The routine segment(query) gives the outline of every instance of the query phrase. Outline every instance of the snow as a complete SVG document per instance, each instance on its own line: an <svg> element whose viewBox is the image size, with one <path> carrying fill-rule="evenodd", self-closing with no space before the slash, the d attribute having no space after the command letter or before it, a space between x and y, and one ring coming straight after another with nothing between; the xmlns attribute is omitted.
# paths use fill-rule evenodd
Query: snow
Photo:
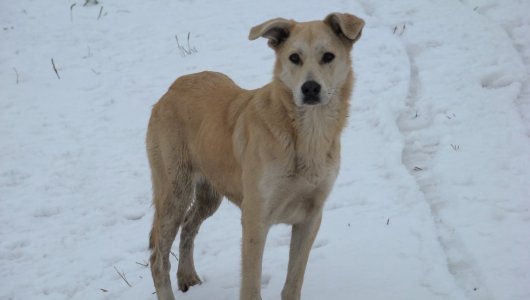
<svg viewBox="0 0 530 300"><path fill-rule="evenodd" d="M331 11L350 12L366 19L367 25L352 55L357 76L348 127L344 133L341 171L325 209L323 223L310 256L303 289L303 299L413 299L530 300L530 24L530 2L513 0L377 1L220 1L100 1L99 5L83 6L84 1L7 1L0 5L0 244L0 299L156 299L149 268L143 266L148 260L147 240L153 213L149 173L144 146L145 130L151 107L178 75L205 70L223 71L245 88L256 88L270 81L274 55L263 40L247 41L249 27L278 16L300 20L321 19ZM226 201L215 215L205 222L196 240L196 268L204 283L184 294L174 289L177 299L238 299L241 231L239 209ZM290 231L288 226L278 225L270 232L264 257L262 299L278 299L285 278ZM188 32L190 55L177 48L176 35L182 48L188 49ZM129 287L116 271L125 273ZM52 57L60 77L52 70Z"/></svg>

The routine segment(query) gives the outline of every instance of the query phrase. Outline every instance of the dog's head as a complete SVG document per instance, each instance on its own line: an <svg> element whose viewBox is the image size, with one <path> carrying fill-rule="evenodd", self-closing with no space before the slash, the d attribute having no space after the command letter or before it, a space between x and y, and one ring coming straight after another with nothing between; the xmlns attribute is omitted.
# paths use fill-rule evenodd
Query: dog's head
<svg viewBox="0 0 530 300"><path fill-rule="evenodd" d="M345 83L352 71L350 53L353 45L360 37L365 22L361 19L351 14L331 13L323 21L301 22L279 18L273 19L252 28L248 38L252 40L262 37L269 39L268 45L276 51L276 62L274 72L275 79L279 80L292 92L295 104L299 106L310 105L324 105L330 102Z"/></svg>

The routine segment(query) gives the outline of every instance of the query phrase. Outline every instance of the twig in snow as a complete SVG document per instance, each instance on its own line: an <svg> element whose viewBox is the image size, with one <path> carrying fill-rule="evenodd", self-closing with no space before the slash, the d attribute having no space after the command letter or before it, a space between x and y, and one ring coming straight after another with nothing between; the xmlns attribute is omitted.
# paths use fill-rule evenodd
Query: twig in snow
<svg viewBox="0 0 530 300"><path fill-rule="evenodd" d="M16 68L13 67L13 69L16 75L16 83L18 86L19 82L19 74Z"/></svg>
<svg viewBox="0 0 530 300"><path fill-rule="evenodd" d="M103 10L103 6L101 6L98 17L97 16L97 20L99 20L101 18Z"/></svg>
<svg viewBox="0 0 530 300"><path fill-rule="evenodd" d="M92 5L96 5L100 3L96 0L85 0L85 4L84 2L83 6Z"/></svg>
<svg viewBox="0 0 530 300"><path fill-rule="evenodd" d="M60 79L61 79L58 73L58 71L54 62L53 58L51 58L51 61L53 69L55 72L59 80Z"/></svg>
<svg viewBox="0 0 530 300"><path fill-rule="evenodd" d="M399 36L403 35L404 32L406 28L406 23L402 25L401 28L398 28L398 25L395 26L393 32L393 34L396 34L397 31L398 35ZM399 31L397 30L400 29Z"/></svg>
<svg viewBox="0 0 530 300"><path fill-rule="evenodd" d="M118 274L125 282L129 287L132 287L130 283L129 283L125 277L125 275L122 271L121 273L114 265L114 268Z"/></svg>
<svg viewBox="0 0 530 300"><path fill-rule="evenodd" d="M178 261L179 260L173 251L170 252L173 257Z"/></svg>
<svg viewBox="0 0 530 300"><path fill-rule="evenodd" d="M197 50L195 47L191 47L190 42L190 32L188 32L187 39L187 48L182 46L179 41L177 35L175 35L175 37L177 44L182 56L190 55L197 52Z"/></svg>
<svg viewBox="0 0 530 300"><path fill-rule="evenodd" d="M135 263L144 267L148 267L149 265L149 263L145 262L143 263L137 262Z"/></svg>
<svg viewBox="0 0 530 300"><path fill-rule="evenodd" d="M412 169L415 171L422 171L423 169L417 166L416 166Z"/></svg>
<svg viewBox="0 0 530 300"><path fill-rule="evenodd" d="M91 70L94 74L99 75L102 73L100 72L98 72L92 68L91 69Z"/></svg>
<svg viewBox="0 0 530 300"><path fill-rule="evenodd" d="M76 7L76 3L73 3L70 7L70 17L72 23L73 21L73 9L75 5Z"/></svg>
<svg viewBox="0 0 530 300"><path fill-rule="evenodd" d="M187 39L188 50L193 51L191 52L196 52L196 50L194 47L193 50L190 46L190 32L188 32Z"/></svg>
<svg viewBox="0 0 530 300"><path fill-rule="evenodd" d="M451 148L455 151L459 151L460 147L459 145L455 144L451 144Z"/></svg>
<svg viewBox="0 0 530 300"><path fill-rule="evenodd" d="M386 224L388 227L390 219L388 217Z"/></svg>
<svg viewBox="0 0 530 300"><path fill-rule="evenodd" d="M100 289L101 291L106 293L107 291L108 293L108 290L101 288Z"/></svg>

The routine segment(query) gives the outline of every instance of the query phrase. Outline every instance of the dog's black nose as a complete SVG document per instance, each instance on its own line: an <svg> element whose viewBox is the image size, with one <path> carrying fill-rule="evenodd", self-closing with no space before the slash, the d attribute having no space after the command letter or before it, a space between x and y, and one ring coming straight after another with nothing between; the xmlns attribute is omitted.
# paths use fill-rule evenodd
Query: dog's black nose
<svg viewBox="0 0 530 300"><path fill-rule="evenodd" d="M312 80L311 80L304 83L301 88L303 95L304 95L303 100L304 104L310 105L314 105L315 104L320 103L320 96L319 96L321 88L320 84Z"/></svg>
<svg viewBox="0 0 530 300"><path fill-rule="evenodd" d="M303 95L307 97L314 97L319 95L321 88L320 84L312 80L311 80L304 83L301 88Z"/></svg>

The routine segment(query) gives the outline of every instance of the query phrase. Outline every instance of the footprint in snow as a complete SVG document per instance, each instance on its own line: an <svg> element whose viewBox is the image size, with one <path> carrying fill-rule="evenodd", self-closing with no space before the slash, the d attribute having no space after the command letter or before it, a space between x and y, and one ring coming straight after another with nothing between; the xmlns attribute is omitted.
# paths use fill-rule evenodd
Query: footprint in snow
<svg viewBox="0 0 530 300"><path fill-rule="evenodd" d="M496 70L482 77L481 82L482 87L488 89L497 89L509 86L513 83L513 78L512 78L507 74L510 74L501 70Z"/></svg>

